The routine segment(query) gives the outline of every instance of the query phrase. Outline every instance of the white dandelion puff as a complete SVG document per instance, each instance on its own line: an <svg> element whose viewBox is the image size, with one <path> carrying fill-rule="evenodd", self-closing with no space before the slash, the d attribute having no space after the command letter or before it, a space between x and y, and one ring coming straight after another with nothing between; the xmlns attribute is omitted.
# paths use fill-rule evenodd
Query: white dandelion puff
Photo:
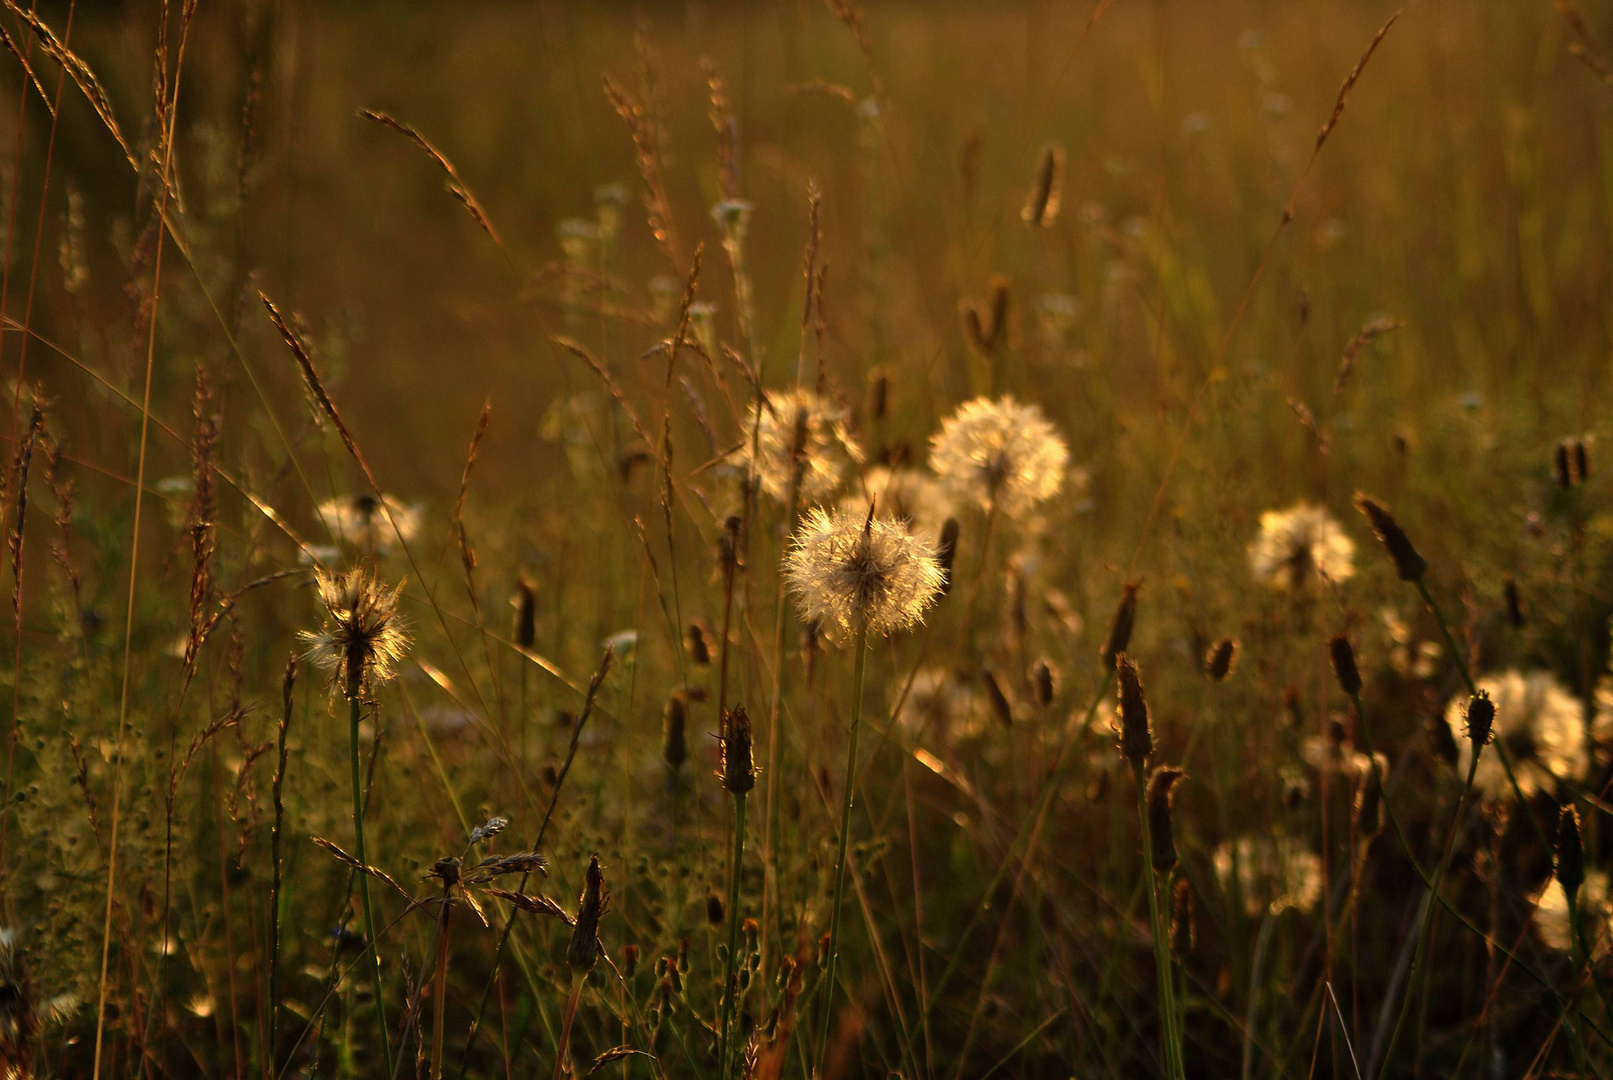
<svg viewBox="0 0 1613 1080"><path fill-rule="evenodd" d="M864 515L871 500L876 507L876 517L903 523L908 531L920 534L932 546L936 543L945 520L955 514L954 504L937 480L925 471L876 466L867 470L862 479L862 493L847 496L839 502L842 509L853 515Z"/></svg>
<svg viewBox="0 0 1613 1080"><path fill-rule="evenodd" d="M1518 786L1525 798L1554 789L1558 781L1582 776L1588 764L1581 703L1550 672L1509 670L1480 678L1476 683L1480 692L1487 692L1495 708L1492 737L1510 756ZM1513 792L1500 756L1493 747L1480 755L1473 788L1488 800L1504 799ZM1472 758L1473 746L1466 736L1465 711L1470 696L1461 692L1451 700L1444 715L1459 739L1458 775L1465 777Z"/></svg>
<svg viewBox="0 0 1613 1080"><path fill-rule="evenodd" d="M881 635L913 625L937 597L945 576L930 546L900 525L868 514L855 515L842 510L813 509L797 529L784 567L804 620L832 622L851 632L862 628Z"/></svg>
<svg viewBox="0 0 1613 1080"><path fill-rule="evenodd" d="M409 543L419 530L422 515L419 509L389 495L376 496L367 493L331 499L321 503L316 512L333 537L340 543L384 555L388 553L400 535L403 543Z"/></svg>
<svg viewBox="0 0 1613 1080"><path fill-rule="evenodd" d="M1035 405L1020 405L1009 395L995 401L979 398L962 405L931 439L930 465L945 490L961 503L968 502L989 510L996 509L1011 517L1021 516L1060 491L1069 454L1064 441Z"/></svg>
<svg viewBox="0 0 1613 1080"><path fill-rule="evenodd" d="M846 426L847 411L828 399L804 388L768 394L762 402L752 404L745 422L744 461L753 468L765 493L781 502L789 497L792 480L797 480L799 498L808 503L822 500L838 487L849 465L862 459L861 450ZM751 435L755 432L754 458Z"/></svg>
<svg viewBox="0 0 1613 1080"><path fill-rule="evenodd" d="M316 589L327 616L319 632L300 632L307 647L304 655L316 666L331 673L331 690L353 698L362 688L392 679L410 641L396 610L402 586L388 589L360 567L342 574L316 570Z"/></svg>
<svg viewBox="0 0 1613 1080"><path fill-rule="evenodd" d="M1610 901L1610 881L1607 874L1591 868L1585 872L1585 879L1576 896L1586 940L1594 960L1599 960L1610 950L1609 926L1613 916L1613 905ZM1554 876L1549 879L1537 898L1533 919L1535 930L1544 944L1555 951L1569 954L1572 950L1572 930L1566 896L1560 882Z"/></svg>
<svg viewBox="0 0 1613 1080"><path fill-rule="evenodd" d="M1266 511L1261 515L1259 535L1249 544L1248 555L1253 576L1278 590L1302 592L1318 578L1340 583L1352 576L1355 545L1339 524L1322 508L1301 502L1285 510Z"/></svg>
<svg viewBox="0 0 1613 1080"><path fill-rule="evenodd" d="M1281 834L1274 836L1244 836L1221 844L1214 853L1213 862L1224 889L1230 893L1235 887L1249 915L1256 916L1265 910L1275 913L1289 907L1307 911L1320 901L1323 889L1323 877L1320 857L1296 840Z"/></svg>

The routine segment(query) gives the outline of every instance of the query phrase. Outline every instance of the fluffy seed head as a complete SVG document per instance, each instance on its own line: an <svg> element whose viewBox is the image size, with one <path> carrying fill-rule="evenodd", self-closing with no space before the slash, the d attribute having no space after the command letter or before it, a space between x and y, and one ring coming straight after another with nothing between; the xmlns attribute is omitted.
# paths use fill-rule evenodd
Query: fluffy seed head
<svg viewBox="0 0 1613 1080"><path fill-rule="evenodd" d="M882 634L912 626L935 600L946 578L930 546L898 524L875 518L871 512L864 518L842 510L813 509L797 529L784 568L804 621L832 620L849 632L864 627L871 633Z"/></svg>
<svg viewBox="0 0 1613 1080"><path fill-rule="evenodd" d="M1020 517L1060 491L1069 455L1064 441L1035 405L1020 405L1010 395L994 401L980 397L963 405L931 439L930 466L942 484L956 500L998 510L1011 517Z"/></svg>
<svg viewBox="0 0 1613 1080"><path fill-rule="evenodd" d="M877 466L867 470L862 479L861 489L841 501L842 508L855 515L865 514L870 500L876 505L876 515L899 523L936 545L946 521L951 518L953 511L951 499L937 481L924 470Z"/></svg>
<svg viewBox="0 0 1613 1080"><path fill-rule="evenodd" d="M388 554L400 536L403 543L410 542L419 530L422 516L420 510L393 496L364 493L327 500L318 506L317 514L335 540L361 550L383 555Z"/></svg>
<svg viewBox="0 0 1613 1080"><path fill-rule="evenodd" d="M1266 511L1261 516L1259 533L1248 547L1248 556L1253 576L1277 590L1299 593L1309 588L1318 578L1336 582L1348 579L1353 573L1354 544L1341 527L1324 509L1302 502L1283 511Z"/></svg>
<svg viewBox="0 0 1613 1080"><path fill-rule="evenodd" d="M846 427L846 411L832 401L809 390L797 389L769 394L765 401L751 406L745 425L747 462L753 466L764 492L782 502L789 497L792 481L797 481L802 502L821 501L838 487L849 464L862 458L861 450ZM749 434L757 432L754 459Z"/></svg>
<svg viewBox="0 0 1613 1080"><path fill-rule="evenodd" d="M305 656L314 664L330 673L332 690L354 698L366 687L392 679L410 641L396 610L402 586L387 589L361 567L340 574L316 570L316 591L327 613L321 631L300 633L307 645Z"/></svg>
<svg viewBox="0 0 1613 1080"><path fill-rule="evenodd" d="M1588 762L1583 711L1580 701L1549 672L1509 670L1478 679L1479 694L1469 700L1460 694L1447 705L1445 723L1455 729L1465 720L1468 738L1458 745L1458 776L1465 777L1476 748L1493 739L1510 757L1519 788L1526 798L1554 790L1559 781L1573 781L1584 776ZM1490 800L1505 800L1513 793L1498 751L1486 750L1480 755L1474 778L1475 791ZM1607 713L1598 715L1593 731L1598 736L1605 734Z"/></svg>

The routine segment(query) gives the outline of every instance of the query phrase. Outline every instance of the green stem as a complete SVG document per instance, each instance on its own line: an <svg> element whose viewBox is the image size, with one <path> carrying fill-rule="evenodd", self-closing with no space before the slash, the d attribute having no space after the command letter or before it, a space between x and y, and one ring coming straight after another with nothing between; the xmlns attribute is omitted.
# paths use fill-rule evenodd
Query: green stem
<svg viewBox="0 0 1613 1080"><path fill-rule="evenodd" d="M373 952L373 986L385 1074L392 1076L392 1064L384 1002L379 949L368 874L361 870L357 874L365 923L365 931ZM353 799L353 812L356 840L356 856L361 864L368 865L365 842L363 785L361 779L359 733L361 707L356 679L349 679L348 698L350 709L350 750Z"/></svg>
<svg viewBox="0 0 1613 1080"><path fill-rule="evenodd" d="M1180 1034L1176 1020L1175 998L1168 935L1161 914L1158 892L1158 877L1152 865L1152 839L1146 799L1146 784L1145 767L1141 759L1135 759L1132 765L1137 794L1142 843L1142 854L1159 991L1159 1006L1167 1074L1173 1080L1185 1080Z"/></svg>
<svg viewBox="0 0 1613 1080"><path fill-rule="evenodd" d="M723 988L724 1002L718 1054L719 1080L725 1080L729 1073L729 1055L734 1051L731 1042L731 1025L738 993L735 977L741 923L738 905L746 829L746 813L747 797L745 792L734 792L735 812L733 834L732 862L727 897L728 947Z"/></svg>
<svg viewBox="0 0 1613 1080"><path fill-rule="evenodd" d="M837 957L851 812L855 787L857 751L867 659L867 626L858 627L854 646L856 653L852 707L836 868L834 898L832 906L827 966L821 1004L822 1016L813 1076L821 1076L829 1031L835 987Z"/></svg>

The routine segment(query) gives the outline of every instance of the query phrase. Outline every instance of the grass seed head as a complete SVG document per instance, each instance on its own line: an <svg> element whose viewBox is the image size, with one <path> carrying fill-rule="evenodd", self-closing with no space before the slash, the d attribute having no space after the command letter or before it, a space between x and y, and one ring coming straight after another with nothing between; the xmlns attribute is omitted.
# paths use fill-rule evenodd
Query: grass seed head
<svg viewBox="0 0 1613 1080"><path fill-rule="evenodd" d="M1358 695L1362 687L1362 681L1356 661L1354 650L1347 636L1341 634L1333 637L1328 644L1333 669L1340 688L1346 696L1353 698Z"/></svg>
<svg viewBox="0 0 1613 1080"><path fill-rule="evenodd" d="M1374 531L1388 552L1395 565L1399 577L1406 581L1419 581L1427 571L1427 564L1389 511L1373 499L1359 492L1355 498L1355 504L1368 518Z"/></svg>
<svg viewBox="0 0 1613 1080"><path fill-rule="evenodd" d="M740 704L724 711L722 717L722 731L720 736L721 758L719 775L725 789L736 796L746 794L754 788L756 771L754 764L752 726L745 708Z"/></svg>
<svg viewBox="0 0 1613 1080"><path fill-rule="evenodd" d="M1178 877L1173 888L1170 936L1172 953L1179 962L1184 962L1193 954L1196 944L1195 898L1191 885L1187 877Z"/></svg>
<svg viewBox="0 0 1613 1080"><path fill-rule="evenodd" d="M1579 819L1576 808L1570 803L1562 808L1555 854L1554 874L1571 900L1585 880L1585 872Z"/></svg>
<svg viewBox="0 0 1613 1080"><path fill-rule="evenodd" d="M1210 648L1206 656L1205 665L1205 673L1212 682L1224 682L1231 674L1236 659L1237 642L1231 639L1223 639Z"/></svg>
<svg viewBox="0 0 1613 1080"><path fill-rule="evenodd" d="M517 592L513 600L515 611L515 636L517 645L524 650L530 650L534 646L536 637L536 595L534 582L523 574L517 579Z"/></svg>
<svg viewBox="0 0 1613 1080"><path fill-rule="evenodd" d="M1115 666L1117 658L1127 651L1134 628L1138 593L1142 583L1141 578L1125 582L1120 600L1116 608L1104 646L1100 649L1100 657L1111 667Z"/></svg>
<svg viewBox="0 0 1613 1080"><path fill-rule="evenodd" d="M1171 812L1173 786L1186 775L1181 769L1170 766L1160 766L1153 771L1147 783L1146 800L1151 842L1150 861L1154 870L1161 873L1170 871L1178 861Z"/></svg>
<svg viewBox="0 0 1613 1080"><path fill-rule="evenodd" d="M1154 750L1149 722L1149 712L1137 669L1128 656L1123 653L1116 656L1116 668L1119 682L1120 740L1121 755L1135 766L1143 765Z"/></svg>
<svg viewBox="0 0 1613 1080"><path fill-rule="evenodd" d="M576 918L567 952L567 962L574 972L586 975L597 963L600 950L598 931L600 921L608 906L609 894L597 853L591 856L585 876L585 884L579 900Z"/></svg>
<svg viewBox="0 0 1613 1080"><path fill-rule="evenodd" d="M664 711L662 760L675 772L679 771L687 759L687 693L680 689L669 695Z"/></svg>

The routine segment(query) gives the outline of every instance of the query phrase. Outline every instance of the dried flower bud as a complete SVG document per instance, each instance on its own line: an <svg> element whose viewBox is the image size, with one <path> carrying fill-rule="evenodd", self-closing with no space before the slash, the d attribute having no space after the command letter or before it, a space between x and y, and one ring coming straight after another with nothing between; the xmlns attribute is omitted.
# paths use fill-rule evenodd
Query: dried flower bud
<svg viewBox="0 0 1613 1080"><path fill-rule="evenodd" d="M700 620L689 622L685 629L684 640L685 648L691 662L700 667L709 666L713 660L709 642L711 631Z"/></svg>
<svg viewBox="0 0 1613 1080"><path fill-rule="evenodd" d="M1148 709L1136 667L1125 654L1121 653L1115 659L1120 684L1119 688L1121 735L1120 748L1123 757L1138 766L1146 762L1153 749Z"/></svg>
<svg viewBox="0 0 1613 1080"><path fill-rule="evenodd" d="M982 670L981 679L992 711L997 720L1005 727L1011 727L1013 723L1012 709L998 681L990 670Z"/></svg>
<svg viewBox="0 0 1613 1080"><path fill-rule="evenodd" d="M1171 923L1170 928L1172 953L1179 962L1184 962L1194 951L1196 943L1195 902L1191 885L1187 877L1178 877L1174 885Z"/></svg>
<svg viewBox="0 0 1613 1080"><path fill-rule="evenodd" d="M1353 648L1347 636L1341 634L1333 637L1329 643L1332 666L1339 685L1346 696L1353 698L1360 694L1362 683Z"/></svg>
<svg viewBox="0 0 1613 1080"><path fill-rule="evenodd" d="M688 758L686 730L687 722L687 694L682 689L672 692L667 701L664 712L663 741L663 760L676 773Z"/></svg>
<svg viewBox="0 0 1613 1080"><path fill-rule="evenodd" d="M1153 771L1147 783L1146 794L1147 811L1151 840L1150 862L1156 872L1167 872L1174 867L1178 859L1174 838L1171 814L1172 790L1175 783L1185 775L1182 770L1171 766L1160 766Z"/></svg>
<svg viewBox="0 0 1613 1080"><path fill-rule="evenodd" d="M1503 592L1507 619L1510 625L1516 628L1523 627L1525 620L1521 605L1521 598L1516 581L1511 575L1507 575L1504 581Z"/></svg>
<svg viewBox="0 0 1613 1080"><path fill-rule="evenodd" d="M1206 655L1205 664L1205 672L1208 678L1215 682L1223 682L1230 676L1236 656L1237 643L1231 639L1223 639L1212 647Z"/></svg>
<svg viewBox="0 0 1613 1080"><path fill-rule="evenodd" d="M743 706L737 704L733 709L725 710L722 717L721 750L721 769L719 774L726 789L736 795L748 794L755 786L755 771L753 760L751 723Z"/></svg>
<svg viewBox="0 0 1613 1080"><path fill-rule="evenodd" d="M445 889L459 883L461 875L461 863L457 857L447 856L436 861L429 876L439 878L442 882Z"/></svg>
<svg viewBox="0 0 1613 1080"><path fill-rule="evenodd" d="M1135 579L1124 584L1121 598L1115 611L1107 639L1100 652L1100 657L1111 667L1115 666L1116 658L1128 650L1134 626L1138 591L1142 584L1141 579Z"/></svg>
<svg viewBox="0 0 1613 1080"><path fill-rule="evenodd" d="M592 855L586 872L584 889L579 899L576 919L567 952L567 963L576 972L586 974L596 965L599 953L598 926L608 904L608 894L598 856Z"/></svg>
<svg viewBox="0 0 1613 1080"><path fill-rule="evenodd" d="M1554 872L1566 895L1572 898L1585 880L1580 824L1576 808L1570 804L1563 807L1561 815L1555 855Z"/></svg>
<svg viewBox="0 0 1613 1080"><path fill-rule="evenodd" d="M1394 562L1399 577L1406 581L1419 581L1427 571L1427 564L1391 514L1380 504L1366 495L1357 493L1355 503L1359 510L1367 516L1373 528Z"/></svg>
<svg viewBox="0 0 1613 1080"><path fill-rule="evenodd" d="M708 923L714 926L719 926L723 924L725 915L724 901L718 895L712 894L706 898L706 918Z"/></svg>
<svg viewBox="0 0 1613 1080"><path fill-rule="evenodd" d="M1037 661L1032 671L1032 682L1037 704L1043 708L1050 707L1056 695L1056 674L1050 662L1044 658Z"/></svg>
<svg viewBox="0 0 1613 1080"><path fill-rule="evenodd" d="M936 549L936 560L945 577L940 587L939 596L945 597L951 589L956 549L960 528L958 520L949 516L943 524Z"/></svg>
<svg viewBox="0 0 1613 1080"><path fill-rule="evenodd" d="M515 634L517 645L524 650L529 650L534 646L536 635L536 605L535 584L523 574L517 580L517 592L514 603L516 611L515 624Z"/></svg>
<svg viewBox="0 0 1613 1080"><path fill-rule="evenodd" d="M1489 742L1492 736L1496 709L1487 691L1482 690L1470 699L1465 712L1468 738L1476 750Z"/></svg>

